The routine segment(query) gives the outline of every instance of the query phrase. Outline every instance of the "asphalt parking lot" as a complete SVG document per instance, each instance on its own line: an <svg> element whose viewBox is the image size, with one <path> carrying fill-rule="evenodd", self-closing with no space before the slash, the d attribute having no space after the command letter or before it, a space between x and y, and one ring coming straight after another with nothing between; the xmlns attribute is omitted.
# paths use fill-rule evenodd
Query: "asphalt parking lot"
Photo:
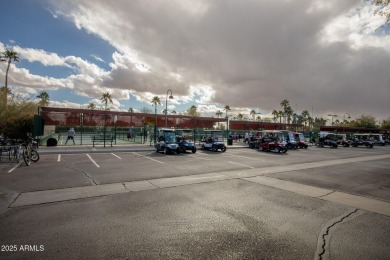
<svg viewBox="0 0 390 260"><path fill-rule="evenodd" d="M390 146L370 148L342 148L334 149L310 147L306 149L290 151L286 154L267 153L246 148L229 149L224 153L198 150L196 154L163 155L147 149L134 151L112 150L107 152L95 151L71 153L42 153L40 161L28 167L9 163L0 163L0 189L3 206L0 217L1 245L17 245L16 253L2 249L1 255L7 258L55 258L204 259L358 259L388 259L390 255L389 243L390 225ZM43 246L45 250L21 251L20 245L32 245Z"/></svg>

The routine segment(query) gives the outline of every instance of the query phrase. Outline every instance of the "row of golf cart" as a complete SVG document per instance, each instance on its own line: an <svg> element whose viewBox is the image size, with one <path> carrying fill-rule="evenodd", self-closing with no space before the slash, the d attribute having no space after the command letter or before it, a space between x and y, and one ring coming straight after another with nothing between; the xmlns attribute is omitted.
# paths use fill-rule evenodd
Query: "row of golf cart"
<svg viewBox="0 0 390 260"><path fill-rule="evenodd" d="M381 134L364 133L348 134L344 134L328 132L320 132L318 140L316 142L317 147L323 147L327 146L331 148L337 148L338 146L349 147L360 147L373 148L374 145L385 146L386 142Z"/></svg>
<svg viewBox="0 0 390 260"><path fill-rule="evenodd" d="M282 131L274 130L266 130L252 133L249 138L248 143L249 147L251 148L269 152L270 151L278 153L286 153L288 149L296 149L301 148L305 149L308 147L308 143L306 142L303 134L302 133L280 130Z"/></svg>
<svg viewBox="0 0 390 260"><path fill-rule="evenodd" d="M155 149L157 153L162 152L165 154L174 153L178 154L185 153L190 150L192 153L196 153L197 149L193 140L193 135L192 130L182 129L158 129L158 138L155 144ZM226 145L224 144L222 131L206 131L205 136L200 140L202 143L201 148L204 150L219 151L226 152Z"/></svg>

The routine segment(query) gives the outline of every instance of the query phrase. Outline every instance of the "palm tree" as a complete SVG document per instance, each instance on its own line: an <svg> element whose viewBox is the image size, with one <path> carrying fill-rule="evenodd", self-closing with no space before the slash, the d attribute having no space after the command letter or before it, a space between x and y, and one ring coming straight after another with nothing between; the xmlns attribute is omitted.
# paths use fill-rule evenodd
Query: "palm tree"
<svg viewBox="0 0 390 260"><path fill-rule="evenodd" d="M239 120L242 120L244 116L242 113L239 113L237 116L238 121Z"/></svg>
<svg viewBox="0 0 390 260"><path fill-rule="evenodd" d="M9 91L8 86L8 76L10 65L12 61L17 62L21 61L20 60L20 58L18 57L16 52L10 50L6 50L5 53L4 51L0 57L0 61L3 62L8 62L5 78L5 89L3 99L3 105L6 106L7 104L7 99Z"/></svg>
<svg viewBox="0 0 390 260"><path fill-rule="evenodd" d="M280 119L280 125L281 123L282 118L284 115L284 113L285 112L281 111L276 112L278 113L279 121Z"/></svg>
<svg viewBox="0 0 390 260"><path fill-rule="evenodd" d="M157 105L161 105L161 102L159 97L158 96L154 96L151 102L152 104L155 108L155 118L154 135L154 143L156 143L157 127Z"/></svg>
<svg viewBox="0 0 390 260"><path fill-rule="evenodd" d="M130 107L128 110L129 113L134 113L134 109Z"/></svg>
<svg viewBox="0 0 390 260"><path fill-rule="evenodd" d="M276 121L279 116L279 114L277 110L273 110L272 113L274 122L276 122Z"/></svg>
<svg viewBox="0 0 390 260"><path fill-rule="evenodd" d="M254 116L253 117L253 121L255 121L256 110L255 112L254 108L252 111L251 109L250 115Z"/></svg>
<svg viewBox="0 0 390 260"><path fill-rule="evenodd" d="M171 113L172 114L176 114L177 113L174 109Z"/></svg>
<svg viewBox="0 0 390 260"><path fill-rule="evenodd" d="M38 95L36 97L40 99L40 102L39 100L38 104L40 107L45 107L49 105L49 98L50 98L48 93L45 91L40 91Z"/></svg>
<svg viewBox="0 0 390 260"><path fill-rule="evenodd" d="M104 92L102 95L101 99L99 100L103 101L101 102L105 104L105 110L107 110L107 105L109 101L112 105L113 103L111 98L111 94L108 92Z"/></svg>
<svg viewBox="0 0 390 260"><path fill-rule="evenodd" d="M308 122L308 118L310 115L308 111L307 110L303 110L301 114L301 116L302 116L305 127L306 129L306 123Z"/></svg>
<svg viewBox="0 0 390 260"><path fill-rule="evenodd" d="M88 109L93 110L97 107L96 106L95 104L91 102L87 107Z"/></svg>
<svg viewBox="0 0 390 260"><path fill-rule="evenodd" d="M188 109L187 109L186 113L190 116L195 116L199 117L200 115L201 114L197 111L197 107L194 105L193 105Z"/></svg>
<svg viewBox="0 0 390 260"><path fill-rule="evenodd" d="M227 104L224 108L224 109L226 112L226 118L228 118L228 115L227 114L229 110L231 110L230 106L228 105Z"/></svg>
<svg viewBox="0 0 390 260"><path fill-rule="evenodd" d="M217 118L221 117L223 114L223 112L219 110L216 112L216 114Z"/></svg>
<svg viewBox="0 0 390 260"><path fill-rule="evenodd" d="M260 122L261 121L261 117L259 116L257 116L256 119L256 121Z"/></svg>

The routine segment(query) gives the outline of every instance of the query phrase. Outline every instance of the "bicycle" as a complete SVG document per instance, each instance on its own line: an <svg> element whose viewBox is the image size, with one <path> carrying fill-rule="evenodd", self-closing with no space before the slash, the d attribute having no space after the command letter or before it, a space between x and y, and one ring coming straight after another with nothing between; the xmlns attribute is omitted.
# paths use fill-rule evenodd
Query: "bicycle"
<svg viewBox="0 0 390 260"><path fill-rule="evenodd" d="M38 162L40 157L39 158L39 154L36 148L33 147L37 147L37 143L30 137L29 137L27 141L21 145L21 153L23 157L23 159L26 165L29 166L31 163L31 161L36 162Z"/></svg>

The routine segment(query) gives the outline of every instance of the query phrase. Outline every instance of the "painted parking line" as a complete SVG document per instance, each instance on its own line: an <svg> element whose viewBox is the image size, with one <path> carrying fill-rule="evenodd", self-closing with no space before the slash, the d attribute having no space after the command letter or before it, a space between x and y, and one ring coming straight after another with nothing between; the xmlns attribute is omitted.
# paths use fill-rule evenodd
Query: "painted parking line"
<svg viewBox="0 0 390 260"><path fill-rule="evenodd" d="M61 154L59 154L58 157L57 162L60 162L61 160Z"/></svg>
<svg viewBox="0 0 390 260"><path fill-rule="evenodd" d="M93 160L89 154L86 154L88 157L92 162L93 164L94 162L95 166L99 168L101 166L99 165Z"/></svg>
<svg viewBox="0 0 390 260"><path fill-rule="evenodd" d="M238 165L244 167L246 167L251 169L255 168L250 166L249 166L234 162L230 161L227 162L233 164Z"/></svg>
<svg viewBox="0 0 390 260"><path fill-rule="evenodd" d="M150 160L163 164L164 164L164 162L157 160L147 156L145 156L141 154L135 152L131 152L134 154Z"/></svg>
<svg viewBox="0 0 390 260"><path fill-rule="evenodd" d="M112 155L118 158L119 159L123 159L117 155L113 153L110 154Z"/></svg>
<svg viewBox="0 0 390 260"><path fill-rule="evenodd" d="M257 160L258 158L253 157L249 157L235 154L226 154L226 156L228 156L239 157L253 160Z"/></svg>
<svg viewBox="0 0 390 260"><path fill-rule="evenodd" d="M199 156L192 154L189 156L193 157L204 160L209 160L207 161L211 160L211 159L200 156Z"/></svg>
<svg viewBox="0 0 390 260"><path fill-rule="evenodd" d="M16 168L20 166L22 162L19 162L19 163L9 170L8 173L12 173Z"/></svg>

